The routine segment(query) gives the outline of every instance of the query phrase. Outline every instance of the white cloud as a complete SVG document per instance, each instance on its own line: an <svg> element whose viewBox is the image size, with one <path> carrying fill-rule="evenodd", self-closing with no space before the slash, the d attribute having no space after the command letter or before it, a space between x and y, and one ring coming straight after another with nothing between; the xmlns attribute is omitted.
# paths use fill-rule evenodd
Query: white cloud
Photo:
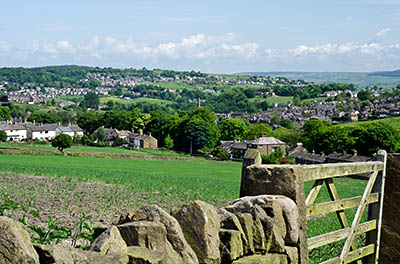
<svg viewBox="0 0 400 264"><path fill-rule="evenodd" d="M376 67L388 64L387 68L392 68L396 65L400 65L400 43L393 43L389 45L380 44L376 42L370 43L321 43L314 45L303 44L289 49L263 47L254 42L241 42L239 37L232 33L217 35L197 34L185 37L180 40L170 41L150 45L145 43L136 42L134 38L120 39L112 37L100 37L96 36L86 42L74 43L65 39L53 42L42 42L38 40L34 40L24 47L17 47L6 41L0 41L0 54L3 65L11 61L13 65L82 64L123 67L144 67L205 70L210 69L214 71L226 72L230 70L236 71L276 69L285 70L328 70L332 69L349 70L362 70L369 65Z"/></svg>
<svg viewBox="0 0 400 264"><path fill-rule="evenodd" d="M376 33L376 36L379 38L383 37L384 35L391 31L391 28L384 28L382 29Z"/></svg>

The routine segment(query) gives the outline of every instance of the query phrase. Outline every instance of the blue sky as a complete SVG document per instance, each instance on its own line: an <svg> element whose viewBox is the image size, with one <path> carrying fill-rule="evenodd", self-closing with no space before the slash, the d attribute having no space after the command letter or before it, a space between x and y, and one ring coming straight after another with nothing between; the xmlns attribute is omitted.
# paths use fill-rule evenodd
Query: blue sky
<svg viewBox="0 0 400 264"><path fill-rule="evenodd" d="M230 73L246 71L368 71L400 69L400 0L274 1L270 0L234 1L189 1L119 0L111 1L99 0L39 1L15 0L2 2L0 21L0 67L57 65L72 64L107 67L134 68L155 68L185 70L199 70L205 72Z"/></svg>

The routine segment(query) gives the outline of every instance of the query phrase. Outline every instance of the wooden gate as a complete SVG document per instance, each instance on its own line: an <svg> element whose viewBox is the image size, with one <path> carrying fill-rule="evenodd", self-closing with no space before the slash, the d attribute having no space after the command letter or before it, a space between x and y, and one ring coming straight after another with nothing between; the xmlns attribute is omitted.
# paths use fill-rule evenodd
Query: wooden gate
<svg viewBox="0 0 400 264"><path fill-rule="evenodd" d="M307 238L308 248L309 250L331 244L338 241L345 240L340 256L328 260L322 263L347 263L351 262L364 263L366 259L368 263L378 263L380 234L382 214L384 187L386 168L386 151L379 151L375 161L370 162L341 163L304 166L302 170L304 182L311 181L315 181L306 199L306 211L307 219L325 214L336 212L337 217L342 229L313 237ZM368 183L362 195L350 198L340 199L334 183L333 178L342 177L358 174L365 174L369 175ZM327 187L331 201L316 204L315 201L324 183ZM350 226L347 220L344 210L351 208L357 208L353 221ZM363 233L367 233L366 244L358 248L355 240L356 236ZM365 223L360 223L361 218L368 204L368 219Z"/></svg>

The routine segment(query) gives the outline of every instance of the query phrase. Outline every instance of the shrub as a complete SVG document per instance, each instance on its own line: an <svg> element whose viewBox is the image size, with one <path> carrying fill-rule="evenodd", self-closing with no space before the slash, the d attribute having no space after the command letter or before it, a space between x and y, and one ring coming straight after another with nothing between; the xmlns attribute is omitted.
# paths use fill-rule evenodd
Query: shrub
<svg viewBox="0 0 400 264"><path fill-rule="evenodd" d="M53 147L57 147L57 148L61 153L65 153L62 151L66 148L67 148L71 147L72 143L72 137L66 134L59 134L53 139L52 144Z"/></svg>

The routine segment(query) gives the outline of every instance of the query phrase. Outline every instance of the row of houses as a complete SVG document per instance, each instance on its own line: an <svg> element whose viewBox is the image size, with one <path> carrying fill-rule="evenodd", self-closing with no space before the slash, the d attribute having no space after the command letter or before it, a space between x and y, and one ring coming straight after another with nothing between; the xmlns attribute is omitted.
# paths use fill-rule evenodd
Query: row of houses
<svg viewBox="0 0 400 264"><path fill-rule="evenodd" d="M158 149L158 140L150 134L145 134L141 131L137 132L126 130L120 130L112 128L106 128L102 127L105 133L106 138L104 139L108 142L112 142L119 138L124 140L126 148L137 148ZM100 128L93 132L96 136Z"/></svg>
<svg viewBox="0 0 400 264"><path fill-rule="evenodd" d="M61 134L66 134L72 137L77 136L83 136L83 129L76 125L62 126L58 124L49 124L37 125L33 123L29 123L5 124L0 124L0 129L6 132L8 141L24 141L31 140L50 141L58 135Z"/></svg>

